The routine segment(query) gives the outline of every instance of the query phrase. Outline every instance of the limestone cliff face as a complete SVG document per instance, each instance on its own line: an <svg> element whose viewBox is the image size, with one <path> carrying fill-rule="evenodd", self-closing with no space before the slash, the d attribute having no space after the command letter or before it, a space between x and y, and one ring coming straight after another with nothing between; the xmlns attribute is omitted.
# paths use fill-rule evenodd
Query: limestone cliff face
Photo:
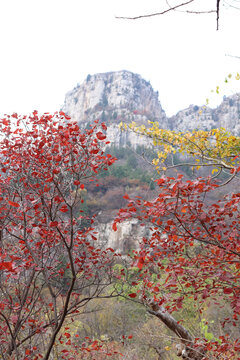
<svg viewBox="0 0 240 360"><path fill-rule="evenodd" d="M169 128L180 131L184 131L197 129L206 130L222 127L236 135L240 135L240 93L228 97L224 97L222 102L217 108L213 109L203 106L190 105L188 108L178 112L176 115L168 119Z"/></svg>
<svg viewBox="0 0 240 360"><path fill-rule="evenodd" d="M139 243L143 237L149 237L150 230L146 227L139 226L139 221L135 219L129 220L122 223L118 224L117 231L112 230L112 222L103 222L96 220L95 227L98 233L98 241L100 246L105 247L110 247L117 250L123 254L129 253L130 249L135 249L135 250L139 249Z"/></svg>
<svg viewBox="0 0 240 360"><path fill-rule="evenodd" d="M217 108L213 110L213 116L215 119L216 123L218 123L218 127L223 127L236 135L240 136L240 92L229 97L224 97L223 102Z"/></svg>
<svg viewBox="0 0 240 360"><path fill-rule="evenodd" d="M110 141L119 146L125 146L129 141L134 148L138 145L147 145L148 141L130 132L121 132L118 126L121 121L126 123L134 121L140 124L148 125L148 120L153 121L158 121L162 128L167 128L179 131L184 131L197 129L208 130L222 126L236 135L240 135L240 93L228 97L224 97L222 103L217 108L213 109L205 106L191 105L186 109L180 111L174 116L167 118L165 113L161 106L158 96L158 92L154 92L151 84L138 75L128 71L122 71L103 73L92 75L88 75L85 81L67 93L62 110L69 114L73 119L84 125L98 119L107 123L108 127L107 135Z"/></svg>
<svg viewBox="0 0 240 360"><path fill-rule="evenodd" d="M107 135L109 140L120 146L125 146L129 141L134 148L139 144L146 144L146 140L137 136L132 133L120 132L118 125L121 121L128 122L134 121L140 124L144 123L148 125L148 120L161 122L162 128L168 128L168 123L165 113L162 108L158 98L158 93L154 91L150 83L141 78L141 76L124 70L122 71L112 72L92 75L88 75L86 80L71 91L67 93L62 110L67 113L75 120L80 123L86 124L98 119L107 123L108 127Z"/></svg>

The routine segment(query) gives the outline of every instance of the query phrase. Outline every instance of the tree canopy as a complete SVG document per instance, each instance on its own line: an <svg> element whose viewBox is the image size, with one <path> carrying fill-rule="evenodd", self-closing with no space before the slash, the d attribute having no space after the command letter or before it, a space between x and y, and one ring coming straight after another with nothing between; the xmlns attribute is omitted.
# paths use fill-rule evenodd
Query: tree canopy
<svg viewBox="0 0 240 360"><path fill-rule="evenodd" d="M139 250L134 251L132 266L139 269L137 278L131 283L135 288L135 292L131 292L129 296L140 300L147 308L150 313L156 316L172 331L180 338L183 345L179 355L192 359L235 358L240 346L239 337L231 338L226 333L217 338L213 335L202 338L197 333L195 337L189 333L186 325L182 326L176 318L182 309L189 306L189 301L194 303L196 313L201 314L206 303L210 306L223 306L228 303L231 308L231 316L222 319L223 329L228 326L237 327L239 323L240 307L240 268L239 207L240 195L238 191L240 166L239 161L239 148L240 138L220 129L182 133L160 129L158 123L151 123L151 127L137 126L133 123L129 128L152 139L154 146L159 147L158 158L153 160L160 177L155 181L158 187L157 196L151 200L139 197L130 198L127 194L128 206L120 210L112 228L117 231L118 224L132 218L138 219L140 226L149 227L150 236L142 239ZM179 173L174 176L166 176L167 172L173 169L180 171L182 165L196 168L211 167L211 171L200 177L196 175L190 180ZM177 152L191 157L191 162L186 162L184 156L178 164L169 164L169 155ZM226 171L226 179L221 179L221 171ZM234 181L234 187L228 188Z"/></svg>
<svg viewBox="0 0 240 360"><path fill-rule="evenodd" d="M0 279L0 353L3 360L74 359L103 359L107 357L114 359L124 358L122 352L133 337L122 328L117 332L118 342L108 337L102 337L97 323L98 330L92 332L93 336L79 337L79 333L86 333L83 320L89 312L97 318L97 310L89 306L98 301L110 317L111 309L105 300L111 299L111 305L125 310L137 333L141 333L138 326L144 329L144 309L159 322L154 334L158 337L162 323L172 335L167 335L177 344L175 355L194 360L215 359L239 359L240 273L240 225L239 208L240 204L239 181L239 150L240 138L232 135L223 129L182 133L161 129L155 122L148 128L134 124L130 126L131 130L151 139L158 157L152 161L156 170L155 195L150 197L122 195L127 205L120 210L112 225L114 231L121 231L121 224L134 219L135 225L147 230L138 243L123 256L113 249L99 244L93 216L88 217L84 205L86 188L90 184L93 189L97 184L96 176L101 172L105 172L116 160L114 156L105 153L102 148L108 145L105 123L95 122L89 129L81 130L64 112L40 115L36 111L30 116L20 117L16 114L3 118L0 123L2 137L0 143ZM159 344L149 343L157 356L169 351L169 346L162 348L159 336ZM204 173L196 172L189 177L183 167L204 169ZM190 318L194 323L194 328L189 327ZM135 165L131 158L127 166ZM172 162L178 153L177 163Z"/></svg>

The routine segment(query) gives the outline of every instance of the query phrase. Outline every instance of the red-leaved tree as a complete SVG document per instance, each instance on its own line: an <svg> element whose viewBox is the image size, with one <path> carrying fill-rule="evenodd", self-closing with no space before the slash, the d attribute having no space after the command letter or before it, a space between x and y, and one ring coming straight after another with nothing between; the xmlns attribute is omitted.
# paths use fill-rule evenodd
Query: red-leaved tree
<svg viewBox="0 0 240 360"><path fill-rule="evenodd" d="M112 267L115 254L112 249L102 249L97 246L91 219L87 219L83 211L83 195L87 181L93 181L98 172L106 170L116 160L110 155L105 155L100 145L106 143L106 125L95 123L90 129L83 131L62 112L53 115L45 114L40 117L36 111L30 116L20 117L16 114L6 117L0 121L0 259L0 357L4 359L31 360L55 358L72 359L82 358L83 351L101 350L101 346L95 342L91 346L78 344L76 335L74 339L66 323L74 321L76 315L83 311L86 304L93 299L112 296L104 291L112 281Z"/></svg>
<svg viewBox="0 0 240 360"><path fill-rule="evenodd" d="M139 250L134 252L133 265L139 268L137 278L130 284L139 290L128 294L132 299L136 298L143 302L150 313L158 317L180 340L181 345L178 350L178 355L188 359L240 359L237 355L240 350L240 343L237 337L230 339L224 331L224 325L236 327L236 334L239 326L240 304L240 193L237 191L226 196L217 201L213 196L218 187L216 183L208 178L201 178L186 182L180 174L177 179L170 177L163 177L157 180L159 195L151 202L140 198L130 199L126 194L125 198L129 203L127 208L119 210L119 215L112 226L115 231L119 223L133 217L139 219L141 226L150 226L150 237L142 239ZM180 312L187 299L197 306L196 311L201 311L201 305L207 302L217 307L228 303L232 311L231 317L222 322L223 332L219 338L213 337L212 339L196 338L177 320L174 314Z"/></svg>

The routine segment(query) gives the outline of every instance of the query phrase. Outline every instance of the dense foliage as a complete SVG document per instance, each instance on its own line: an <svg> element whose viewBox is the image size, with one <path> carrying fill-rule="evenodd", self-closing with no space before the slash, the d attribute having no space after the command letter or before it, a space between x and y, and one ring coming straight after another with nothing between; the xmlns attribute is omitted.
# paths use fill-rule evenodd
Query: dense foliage
<svg viewBox="0 0 240 360"><path fill-rule="evenodd" d="M132 129L153 139L156 150L107 148L111 155L102 151L107 144L105 124L96 122L84 132L63 113L38 115L35 111L30 117L8 116L1 120L0 166L0 357L5 360L90 359L175 359L179 356L192 360L215 359L239 359L240 271L239 212L240 195L238 190L239 156L239 138L220 130L182 134L160 129L155 124L149 129L132 125ZM109 212L121 207L113 225L113 231L121 231L121 223L136 219L136 226L149 230L139 243L133 239L135 247L122 256L112 249L99 246L93 215L105 206ZM191 168L207 169L198 177ZM149 163L154 157L153 164L156 168L155 175L151 172ZM120 164L113 165L117 156ZM143 165L143 158L147 159L147 166ZM184 176L178 169L185 170Z"/></svg>
<svg viewBox="0 0 240 360"><path fill-rule="evenodd" d="M138 277L133 281L128 283L134 285L135 290L128 295L132 298L138 298L148 309L150 313L156 316L171 330L180 338L184 346L178 355L186 356L190 359L220 358L225 359L234 358L240 349L239 336L240 294L240 274L239 209L240 195L238 191L232 191L224 196L223 185L228 186L234 181L234 185L238 187L239 157L239 147L240 139L231 135L222 129L208 132L198 131L191 133L181 134L166 130L159 129L155 122L152 128L147 129L142 126L138 129L134 123L130 127L134 130L152 138L155 146L162 146L158 152L158 159L153 161L158 173L180 168L183 164L192 167L208 167L212 170L208 176L187 180L180 174L174 177L170 177L163 174L156 182L159 188L157 197L150 201L141 197L131 198L127 195L123 196L129 201L127 208L121 209L113 225L113 230L117 230L118 224L132 218L138 219L141 226L150 228L151 235L142 239L139 250L134 251L132 265L139 269ZM206 304L210 307L224 307L227 303L231 309L227 318L221 315L223 332L202 337L199 333L194 336L187 330L188 326L182 326L171 314L180 312L189 305L189 301L196 305L195 313L201 315ZM168 160L167 155L178 151L192 156L193 163L184 162L168 166ZM226 174L227 180L217 178L223 170ZM213 174L217 167L217 176ZM229 337L228 329L232 329Z"/></svg>
<svg viewBox="0 0 240 360"><path fill-rule="evenodd" d="M93 181L97 173L108 168L116 160L110 155L105 155L99 145L105 141L105 125L94 124L89 130L83 131L63 113L53 115L45 114L40 116L35 112L29 117L19 117L15 114L2 119L0 124L2 136L0 144L1 161L0 166L0 224L1 228L0 269L1 282L0 287L0 353L2 359L47 359L51 358L72 359L82 358L82 354L89 349L87 345L81 345L77 338L72 338L68 330L67 322L74 322L77 313L84 311L86 304L93 298L110 297L103 292L112 281L113 249L99 249L93 227L84 227L84 214L81 209L85 184L89 179ZM102 348L95 342L91 349Z"/></svg>

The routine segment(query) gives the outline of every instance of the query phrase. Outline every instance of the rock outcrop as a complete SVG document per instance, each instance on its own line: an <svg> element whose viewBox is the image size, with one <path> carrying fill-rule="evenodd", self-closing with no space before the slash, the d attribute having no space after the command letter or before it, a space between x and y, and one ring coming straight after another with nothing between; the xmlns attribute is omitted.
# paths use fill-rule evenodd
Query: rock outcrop
<svg viewBox="0 0 240 360"><path fill-rule="evenodd" d="M141 239L145 237L149 236L150 231L147 227L143 227L139 226L139 222L137 219L128 220L122 223L118 224L117 231L112 230L112 222L102 222L98 220L96 221L95 226L98 233L98 241L101 246L106 247L110 247L117 250L123 254L129 253L130 249L138 249L138 245Z"/></svg>
<svg viewBox="0 0 240 360"><path fill-rule="evenodd" d="M162 108L158 98L158 92L155 93L150 83L141 78L141 76L124 70L122 71L112 72L92 75L88 75L86 80L71 91L67 93L62 110L71 116L72 118L85 126L95 120L99 119L108 125L107 135L110 141L119 146L125 146L128 142L134 147L140 144L147 145L147 141L131 132L121 132L118 125L122 121L129 123L134 121L140 124L148 124L148 120L160 122L163 128L169 127L166 115Z"/></svg>
<svg viewBox="0 0 240 360"><path fill-rule="evenodd" d="M218 128L222 127L226 129L236 135L240 135L240 93L226 97L225 95L221 104L217 107L213 109L209 107L205 106L190 105L188 108L180 111L174 116L168 119L168 125L170 129L181 131L193 130L197 129L206 130L210 130L214 128Z"/></svg>
<svg viewBox="0 0 240 360"><path fill-rule="evenodd" d="M147 141L130 132L121 132L118 126L121 121L128 123L134 121L139 124L143 124L148 125L148 120L153 121L158 121L162 128L172 129L178 131L184 131L197 129L208 130L222 126L236 135L240 135L240 93L227 97L223 96L223 102L217 107L213 109L206 106L191 105L186 109L180 111L174 116L167 118L159 100L158 93L154 91L150 83L143 79L140 75L124 70L122 71L103 73L87 76L86 80L67 93L62 110L84 126L97 119L106 122L108 126L108 137L111 142L118 146L125 146L128 142L135 148L138 144L147 145Z"/></svg>

